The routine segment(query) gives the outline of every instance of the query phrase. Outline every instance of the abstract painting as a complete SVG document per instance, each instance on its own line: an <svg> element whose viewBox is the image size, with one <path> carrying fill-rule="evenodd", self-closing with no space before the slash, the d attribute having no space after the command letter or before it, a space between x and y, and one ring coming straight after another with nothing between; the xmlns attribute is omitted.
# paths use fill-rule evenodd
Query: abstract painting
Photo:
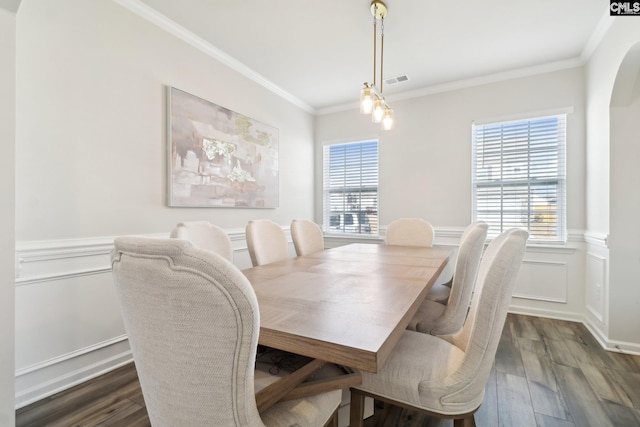
<svg viewBox="0 0 640 427"><path fill-rule="evenodd" d="M169 112L168 147L168 205L178 207L213 207L276 208L279 202L278 130L270 126L175 88L168 87Z"/></svg>

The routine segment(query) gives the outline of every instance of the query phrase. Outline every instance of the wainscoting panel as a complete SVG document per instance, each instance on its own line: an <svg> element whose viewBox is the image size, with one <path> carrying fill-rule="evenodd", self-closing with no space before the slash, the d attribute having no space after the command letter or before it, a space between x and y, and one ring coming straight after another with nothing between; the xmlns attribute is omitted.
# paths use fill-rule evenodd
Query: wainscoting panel
<svg viewBox="0 0 640 427"><path fill-rule="evenodd" d="M606 270L606 259L593 253L589 252L586 255L586 307L600 322L604 322Z"/></svg>
<svg viewBox="0 0 640 427"><path fill-rule="evenodd" d="M613 351L625 350L640 355L640 343L622 343L612 341L609 337L608 303L609 281L608 273L609 255L609 238L607 234L587 232L585 236L585 318L584 322L588 328L604 347Z"/></svg>
<svg viewBox="0 0 640 427"><path fill-rule="evenodd" d="M553 302L566 303L567 299L568 280L567 266L566 262L534 261L525 259L522 264L516 285L513 295L514 297L528 299Z"/></svg>
<svg viewBox="0 0 640 427"><path fill-rule="evenodd" d="M132 360L111 277L110 254L113 247L113 236L87 239L16 243L16 406L21 407L116 368ZM560 247L528 247L510 310L525 314L585 321L604 346L632 352L640 350L638 344L609 342L602 318L606 318L606 253L606 240L573 233L567 245ZM251 266L244 229L227 230L234 248L234 264L242 270ZM463 228L436 229L435 246L456 248ZM329 236L324 240L327 248L355 242L384 243L384 237L351 239L340 236ZM289 241L289 255L295 256L288 227L284 227ZM169 233L146 236L166 238Z"/></svg>
<svg viewBox="0 0 640 427"><path fill-rule="evenodd" d="M16 242L16 323L16 408L22 407L114 369L131 361L132 357L123 324L111 275L110 255L113 248L113 236L96 238L52 241ZM234 264L241 269L252 267L243 229L227 230L234 249ZM296 256L288 227L284 227L289 241L289 255ZM155 238L169 238L168 233L144 236Z"/></svg>
<svg viewBox="0 0 640 427"><path fill-rule="evenodd" d="M16 359L16 406L21 407L113 369L132 360L111 277L110 254L113 244L112 237L79 241L31 242L16 245L17 270L15 299Z"/></svg>

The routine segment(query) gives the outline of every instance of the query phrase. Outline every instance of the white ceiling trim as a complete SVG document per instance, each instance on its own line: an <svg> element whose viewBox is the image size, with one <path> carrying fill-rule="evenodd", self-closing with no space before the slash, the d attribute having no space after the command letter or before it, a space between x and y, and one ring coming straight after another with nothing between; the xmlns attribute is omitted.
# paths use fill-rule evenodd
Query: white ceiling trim
<svg viewBox="0 0 640 427"><path fill-rule="evenodd" d="M112 0L127 9L157 26L222 63L246 77L307 112L312 114L316 113L315 109L242 63L211 44L145 4L138 0Z"/></svg>
<svg viewBox="0 0 640 427"><path fill-rule="evenodd" d="M112 0L120 5L215 59L310 114L321 115L350 110L358 108L357 100L347 104L343 104L319 109L315 109L303 101L231 56L139 0ZM491 83L582 66L587 62L611 26L614 18L609 16L609 12L607 8L583 49L579 57L566 60L502 72L456 81L429 86L421 89L398 93L386 97L390 102L409 99Z"/></svg>
<svg viewBox="0 0 640 427"><path fill-rule="evenodd" d="M615 17L610 16L608 7L603 14L586 44L580 56L582 60L586 63L589 59L608 31L613 23Z"/></svg>
<svg viewBox="0 0 640 427"><path fill-rule="evenodd" d="M429 86L424 88L395 94L385 97L390 104L396 101L416 98L429 95L463 89L503 81L520 78L578 67L582 66L586 62L580 57L544 64L512 70L451 82ZM359 108L358 102L356 102L316 110L316 115L324 115Z"/></svg>

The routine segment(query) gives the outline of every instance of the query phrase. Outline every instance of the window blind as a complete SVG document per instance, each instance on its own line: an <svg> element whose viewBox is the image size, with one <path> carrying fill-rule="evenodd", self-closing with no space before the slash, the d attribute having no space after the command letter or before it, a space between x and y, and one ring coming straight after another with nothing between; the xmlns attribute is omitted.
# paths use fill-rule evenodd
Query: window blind
<svg viewBox="0 0 640 427"><path fill-rule="evenodd" d="M373 141L329 145L324 146L323 159L323 226L325 232L332 233L365 234L378 235L378 141Z"/></svg>
<svg viewBox="0 0 640 427"><path fill-rule="evenodd" d="M472 166L473 212L474 220L485 220L489 225L489 236L494 237L504 230L514 227L526 229L530 234L529 240L545 242L566 242L565 181L566 114L552 116L472 126L473 153Z"/></svg>

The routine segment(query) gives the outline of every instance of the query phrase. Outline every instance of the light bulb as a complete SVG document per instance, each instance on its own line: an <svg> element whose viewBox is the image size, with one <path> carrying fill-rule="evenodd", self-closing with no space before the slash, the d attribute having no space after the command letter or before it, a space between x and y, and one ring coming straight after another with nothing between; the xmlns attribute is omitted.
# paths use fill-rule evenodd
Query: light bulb
<svg viewBox="0 0 640 427"><path fill-rule="evenodd" d="M384 116L384 112L383 101L379 99L378 98L375 102L375 106L372 115L372 119L374 123L380 123L382 120Z"/></svg>
<svg viewBox="0 0 640 427"><path fill-rule="evenodd" d="M360 112L364 114L371 114L373 107L372 91L370 87L365 82L365 87L361 91Z"/></svg>
<svg viewBox="0 0 640 427"><path fill-rule="evenodd" d="M384 116L382 122L382 126L384 130L389 130L393 128L394 124L394 120L392 115L392 111L391 109L387 107L384 111Z"/></svg>

